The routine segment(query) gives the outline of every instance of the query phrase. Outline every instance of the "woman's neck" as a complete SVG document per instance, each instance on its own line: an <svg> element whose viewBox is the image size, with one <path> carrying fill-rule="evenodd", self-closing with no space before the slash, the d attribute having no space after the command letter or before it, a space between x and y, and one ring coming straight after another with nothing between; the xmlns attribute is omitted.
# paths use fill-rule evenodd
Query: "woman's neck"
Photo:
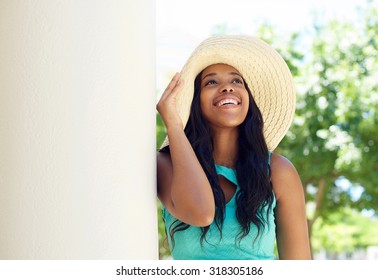
<svg viewBox="0 0 378 280"><path fill-rule="evenodd" d="M230 168L234 168L235 166L238 154L238 129L225 130L213 131L213 140L214 148L213 155L215 163L219 165L225 166Z"/></svg>

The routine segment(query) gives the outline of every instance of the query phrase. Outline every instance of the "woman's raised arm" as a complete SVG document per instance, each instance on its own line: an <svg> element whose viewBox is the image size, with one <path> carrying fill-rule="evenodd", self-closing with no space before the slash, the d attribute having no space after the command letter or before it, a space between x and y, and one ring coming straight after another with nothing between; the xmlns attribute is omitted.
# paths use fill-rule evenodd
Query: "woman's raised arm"
<svg viewBox="0 0 378 280"><path fill-rule="evenodd" d="M201 227L211 224L214 218L215 212L215 205L213 193L209 182L206 175L201 166L184 132L183 124L177 111L175 104L177 95L182 87L183 82L180 78L180 74L176 73L161 97L157 105L157 109L161 116L166 127L169 142L170 154L159 152L157 154L157 175L158 197L170 213L178 219L188 224Z"/></svg>

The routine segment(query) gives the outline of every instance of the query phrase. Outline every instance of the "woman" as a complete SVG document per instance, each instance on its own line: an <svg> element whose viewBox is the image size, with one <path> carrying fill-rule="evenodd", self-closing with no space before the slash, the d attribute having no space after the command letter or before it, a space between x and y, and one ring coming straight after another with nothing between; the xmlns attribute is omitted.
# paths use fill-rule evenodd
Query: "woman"
<svg viewBox="0 0 378 280"><path fill-rule="evenodd" d="M180 72L175 75L156 105L166 127L167 137L157 156L157 173L158 195L163 205L163 216L173 259L275 259L274 246L276 241L280 259L311 259L310 254L303 189L298 174L289 160L272 152L285 135L292 121L295 108L295 94L291 74L286 64L276 51L264 42L250 36L215 36L207 39L198 46Z"/></svg>

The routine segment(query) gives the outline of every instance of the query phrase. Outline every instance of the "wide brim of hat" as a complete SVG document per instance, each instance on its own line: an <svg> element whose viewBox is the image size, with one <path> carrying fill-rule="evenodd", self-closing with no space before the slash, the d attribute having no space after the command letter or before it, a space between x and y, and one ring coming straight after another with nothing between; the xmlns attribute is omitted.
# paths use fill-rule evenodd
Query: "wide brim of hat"
<svg viewBox="0 0 378 280"><path fill-rule="evenodd" d="M188 120L194 92L194 82L195 78L202 70L211 65L220 63L230 65L239 71L243 77L251 91L253 97L262 114L264 125L264 136L269 150L272 151L276 148L287 132L291 125L294 116L296 100L295 90L292 76L286 63L276 50L262 40L249 36L236 36L229 35L210 37L204 41L194 50L181 71L181 77L184 81L184 85L181 91L177 96L176 103L177 109L181 117L184 127ZM169 140L166 136L161 148L169 145Z"/></svg>

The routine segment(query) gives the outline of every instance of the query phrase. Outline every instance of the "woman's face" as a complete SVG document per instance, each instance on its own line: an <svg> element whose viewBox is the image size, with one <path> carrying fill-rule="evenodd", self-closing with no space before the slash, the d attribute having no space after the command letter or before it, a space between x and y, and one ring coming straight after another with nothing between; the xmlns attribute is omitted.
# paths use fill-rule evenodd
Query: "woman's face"
<svg viewBox="0 0 378 280"><path fill-rule="evenodd" d="M209 123L211 127L228 128L239 126L244 120L247 114L249 103L249 95L245 86L244 81L240 73L234 67L224 64L214 64L204 69L201 78L201 83L200 104L202 112L205 118Z"/></svg>

